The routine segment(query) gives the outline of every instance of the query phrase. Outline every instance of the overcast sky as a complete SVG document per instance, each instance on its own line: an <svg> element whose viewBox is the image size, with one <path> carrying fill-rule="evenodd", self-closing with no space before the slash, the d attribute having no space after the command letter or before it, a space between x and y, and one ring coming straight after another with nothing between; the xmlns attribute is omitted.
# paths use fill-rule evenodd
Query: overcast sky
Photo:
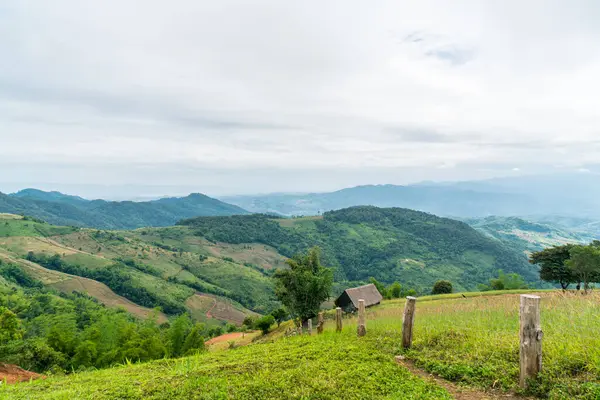
<svg viewBox="0 0 600 400"><path fill-rule="evenodd" d="M367 183L405 183L423 180L459 180L542 172L595 170L600 158L600 3L596 1L353 1L63 0L0 0L0 192L31 186L106 197L158 195L200 191L213 195L283 191L320 191Z"/></svg>

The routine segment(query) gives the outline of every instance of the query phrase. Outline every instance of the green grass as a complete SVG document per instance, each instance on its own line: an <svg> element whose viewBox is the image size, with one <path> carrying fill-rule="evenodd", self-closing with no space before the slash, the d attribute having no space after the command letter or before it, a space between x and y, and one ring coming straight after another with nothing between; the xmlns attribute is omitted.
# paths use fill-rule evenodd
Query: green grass
<svg viewBox="0 0 600 400"><path fill-rule="evenodd" d="M39 223L34 221L21 219L9 218L2 218L0 221L0 237L25 236L42 236L46 237L56 235L61 235L71 233L77 231L78 228L56 226L43 223Z"/></svg>
<svg viewBox="0 0 600 400"><path fill-rule="evenodd" d="M355 319L344 319L344 331L337 335L329 312L325 333L319 336L286 338L282 335L287 325L262 340L266 342L223 352L211 353L189 358L122 367L117 369L77 374L0 389L0 397L10 399L130 398L169 399L187 398L210 399L425 399L450 398L448 394L433 384L424 382L393 362L393 355L403 354L420 368L459 384L487 390L518 391L519 355L518 322L519 294L510 292L477 293L431 296L420 298L417 302L413 348L407 351L400 346L404 300L386 301L380 306L368 309L367 337L356 338ZM600 292L587 295L547 291L542 293L543 370L538 379L522 394L551 399L600 399L600 336L598 332Z"/></svg>
<svg viewBox="0 0 600 400"><path fill-rule="evenodd" d="M378 349L376 341L366 338L358 339L350 327L340 335L328 331L321 336L284 338L274 343L261 344L176 360L167 360L100 371L76 374L65 377L57 377L0 388L0 398L7 399L217 399L441 399L452 399L445 390L410 374L406 369L395 364L392 357Z"/></svg>
<svg viewBox="0 0 600 400"><path fill-rule="evenodd" d="M406 356L426 370L449 380L487 389L494 387L509 390L517 390L519 367L519 327L518 322L519 294L527 291L514 291L515 294L500 295L504 292L466 293L467 299L458 294L437 296L428 296L417 301L413 350L406 352ZM543 334L543 372L527 394L556 399L582 398L587 399L600 399L600 337L599 333L600 309L598 305L600 294L580 295L579 294L554 292L540 292L542 309L541 313ZM403 300L385 304L374 311L378 318L368 324L375 331L389 331L392 336L400 335Z"/></svg>

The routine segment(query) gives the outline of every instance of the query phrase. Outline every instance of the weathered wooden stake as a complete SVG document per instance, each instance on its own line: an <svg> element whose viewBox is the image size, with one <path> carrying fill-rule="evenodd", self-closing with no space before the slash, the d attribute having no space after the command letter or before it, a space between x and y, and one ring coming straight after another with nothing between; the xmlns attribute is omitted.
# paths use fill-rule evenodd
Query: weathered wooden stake
<svg viewBox="0 0 600 400"><path fill-rule="evenodd" d="M406 301L403 318L402 335L402 344L403 348L410 348L412 344L413 333L414 319L416 304L416 297L408 296Z"/></svg>
<svg viewBox="0 0 600 400"><path fill-rule="evenodd" d="M312 335L312 319L308 319L308 324L307 328L308 330L308 334L309 336Z"/></svg>
<svg viewBox="0 0 600 400"><path fill-rule="evenodd" d="M324 316L323 312L320 312L318 315L317 334L322 334L324 329Z"/></svg>
<svg viewBox="0 0 600 400"><path fill-rule="evenodd" d="M359 299L358 316L358 322L357 333L360 338L366 334L366 328L365 307L365 303L364 299Z"/></svg>
<svg viewBox="0 0 600 400"><path fill-rule="evenodd" d="M527 380L535 378L542 368L542 341L543 333L541 329L540 312L540 297L533 295L520 295L520 386L524 389L527 385Z"/></svg>
<svg viewBox="0 0 600 400"><path fill-rule="evenodd" d="M336 310L336 332L341 332L342 330L342 311L341 307L337 307Z"/></svg>

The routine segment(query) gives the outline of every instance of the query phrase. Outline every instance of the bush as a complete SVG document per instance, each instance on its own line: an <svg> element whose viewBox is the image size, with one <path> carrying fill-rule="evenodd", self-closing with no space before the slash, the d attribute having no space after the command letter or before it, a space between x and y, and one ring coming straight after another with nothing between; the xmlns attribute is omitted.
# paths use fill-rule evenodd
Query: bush
<svg viewBox="0 0 600 400"><path fill-rule="evenodd" d="M270 328L275 322L275 318L271 315L267 315L260 318L255 322L255 326L256 328L261 330L263 334L263 335L268 333Z"/></svg>
<svg viewBox="0 0 600 400"><path fill-rule="evenodd" d="M452 293L453 290L451 282L450 282L446 280L440 280L435 283L433 288L432 290L432 294L443 294Z"/></svg>

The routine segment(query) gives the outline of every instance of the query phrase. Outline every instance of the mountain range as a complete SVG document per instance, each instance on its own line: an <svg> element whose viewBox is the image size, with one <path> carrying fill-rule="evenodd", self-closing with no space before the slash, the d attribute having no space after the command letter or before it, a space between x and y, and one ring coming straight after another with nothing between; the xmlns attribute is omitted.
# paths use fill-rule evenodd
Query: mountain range
<svg viewBox="0 0 600 400"><path fill-rule="evenodd" d="M223 201L237 205L251 212L274 213L286 216L297 215L316 215L327 211L360 205L371 205L381 207L401 207L433 213L437 215L454 217L519 216L538 216L553 215L587 217L600 217L600 176L591 172L559 175L543 175L501 178L479 181L453 182L425 182L406 186L390 185L368 185L349 188L327 193L287 194L271 194L251 196L237 196L221 197Z"/></svg>
<svg viewBox="0 0 600 400"><path fill-rule="evenodd" d="M106 229L130 229L148 226L169 226L184 218L209 215L214 216L241 214L249 213L238 206L228 204L202 194L196 193L180 198L164 198L156 200L143 202L123 201L88 200L75 196L67 195L57 192L47 192L35 189L27 189L8 195L0 193L0 213L24 214L38 218L54 224L90 227Z"/></svg>

